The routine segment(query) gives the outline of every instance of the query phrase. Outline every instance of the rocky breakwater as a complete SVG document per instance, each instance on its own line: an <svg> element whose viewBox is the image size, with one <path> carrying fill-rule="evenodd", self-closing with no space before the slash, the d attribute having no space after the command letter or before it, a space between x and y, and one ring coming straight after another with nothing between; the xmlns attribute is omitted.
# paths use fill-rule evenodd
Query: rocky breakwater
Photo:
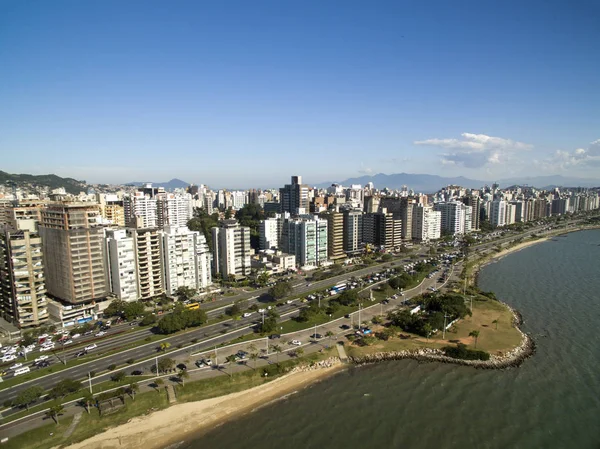
<svg viewBox="0 0 600 449"><path fill-rule="evenodd" d="M290 373L303 372L312 371L321 369L330 368L336 366L341 365L340 359L336 357L330 357L330 358L317 362L313 362L309 364L305 365L300 365L296 366L290 370Z"/></svg>
<svg viewBox="0 0 600 449"><path fill-rule="evenodd" d="M520 329L519 326L522 322L522 318L520 314L507 305L514 315L514 325L521 334L522 338L521 343L515 348L501 355L490 355L490 360L470 360L454 358L444 355L443 351L439 349L429 348L388 352L381 352L355 357L350 357L351 362L357 365L362 365L391 360L413 359L422 362L434 362L449 363L470 366L481 369L506 369L520 366L524 361L535 353L535 343L531 337Z"/></svg>

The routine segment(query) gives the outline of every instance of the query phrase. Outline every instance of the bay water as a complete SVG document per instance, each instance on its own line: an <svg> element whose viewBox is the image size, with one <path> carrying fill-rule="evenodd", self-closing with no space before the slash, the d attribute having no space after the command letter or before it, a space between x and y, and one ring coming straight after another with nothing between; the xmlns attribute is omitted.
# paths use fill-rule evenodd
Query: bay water
<svg viewBox="0 0 600 449"><path fill-rule="evenodd" d="M245 448L278 449L336 448L359 449L380 447L403 448L579 448L600 448L600 229L574 233L532 246L507 256L483 268L479 277L479 288L495 292L498 297L520 311L524 319L523 330L533 335L538 351L519 368L502 371L482 370L445 364L396 361L349 369L287 398L221 426L181 446L186 449L217 447L221 449Z"/></svg>

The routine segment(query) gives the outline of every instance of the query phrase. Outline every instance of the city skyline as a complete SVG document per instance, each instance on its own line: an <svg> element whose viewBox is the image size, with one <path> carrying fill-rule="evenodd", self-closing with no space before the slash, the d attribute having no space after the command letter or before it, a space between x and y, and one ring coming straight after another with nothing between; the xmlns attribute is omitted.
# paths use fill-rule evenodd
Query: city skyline
<svg viewBox="0 0 600 449"><path fill-rule="evenodd" d="M13 173L54 173L98 183L124 183L137 180L165 181L174 177L210 185L260 186L266 176L274 186L286 183L290 172L304 173L309 184L379 173L424 173L492 180L512 177L559 174L591 179L600 167L600 145L597 76L599 66L593 43L600 39L592 4L573 7L543 3L483 5L432 3L407 7L384 1L375 8L355 3L283 5L273 3L213 5L182 2L175 8L156 2L81 4L60 1L49 4L5 4L0 7L0 64L4 67L0 96L5 107L0 110L0 148L5 156L1 169Z"/></svg>

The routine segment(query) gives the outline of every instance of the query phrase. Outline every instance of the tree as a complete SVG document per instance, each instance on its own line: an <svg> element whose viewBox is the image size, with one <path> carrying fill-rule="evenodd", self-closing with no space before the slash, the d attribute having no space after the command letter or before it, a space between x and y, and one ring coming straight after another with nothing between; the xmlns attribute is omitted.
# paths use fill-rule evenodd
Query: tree
<svg viewBox="0 0 600 449"><path fill-rule="evenodd" d="M57 399L80 390L82 385L80 381L69 379L63 379L56 384L50 391L47 395L52 399Z"/></svg>
<svg viewBox="0 0 600 449"><path fill-rule="evenodd" d="M477 342L480 332L479 330L474 330L470 332L468 336L470 337L474 337L475 339L475 349L477 346Z"/></svg>
<svg viewBox="0 0 600 449"><path fill-rule="evenodd" d="M498 320L496 319L492 321L492 324L495 324L495 328L497 331L498 327Z"/></svg>
<svg viewBox="0 0 600 449"><path fill-rule="evenodd" d="M168 342L162 342L160 345L160 350L166 353L166 352L171 346L172 345Z"/></svg>
<svg viewBox="0 0 600 449"><path fill-rule="evenodd" d="M145 326L153 324L156 322L156 316L151 313L145 313L143 316L142 320L140 321L140 325Z"/></svg>
<svg viewBox="0 0 600 449"><path fill-rule="evenodd" d="M263 286L267 284L270 276L266 270L264 270L257 278L257 284L261 286Z"/></svg>
<svg viewBox="0 0 600 449"><path fill-rule="evenodd" d="M335 334L331 331L327 331L325 334L325 336L329 338L330 341L331 339L334 335Z"/></svg>
<svg viewBox="0 0 600 449"><path fill-rule="evenodd" d="M180 301L184 301L192 299L196 294L197 290L190 287L185 286L181 286L176 289L175 293L178 298Z"/></svg>
<svg viewBox="0 0 600 449"><path fill-rule="evenodd" d="M230 307L226 309L225 313L230 316L235 317L240 315L242 310L239 301L235 301Z"/></svg>
<svg viewBox="0 0 600 449"><path fill-rule="evenodd" d="M128 391L134 401L135 401L135 396L136 394L139 390L139 385L135 382L131 382L128 388Z"/></svg>
<svg viewBox="0 0 600 449"><path fill-rule="evenodd" d="M302 348L297 348L295 351L296 358L297 357L302 357L303 354L304 356L304 349Z"/></svg>
<svg viewBox="0 0 600 449"><path fill-rule="evenodd" d="M274 345L272 348L273 350L276 354L276 359L278 366L279 364L279 354L284 351L280 345Z"/></svg>
<svg viewBox="0 0 600 449"><path fill-rule="evenodd" d="M189 374L186 369L181 369L178 374L178 378L182 385L183 387L184 385L185 379L189 378Z"/></svg>
<svg viewBox="0 0 600 449"><path fill-rule="evenodd" d="M431 324L427 323L426 322L423 326L423 331L425 332L427 340L428 340L432 332L432 328Z"/></svg>
<svg viewBox="0 0 600 449"><path fill-rule="evenodd" d="M160 359L158 363L158 368L159 372L165 372L171 369L175 366L175 361L172 359L164 357L165 358Z"/></svg>
<svg viewBox="0 0 600 449"><path fill-rule="evenodd" d="M32 331L27 331L29 332L25 332L21 341L21 345L24 346L28 346L34 343L36 343L36 339L31 332Z"/></svg>
<svg viewBox="0 0 600 449"><path fill-rule="evenodd" d="M254 352L252 352L251 354L250 352L249 358L253 363L253 368L255 371L256 367L256 362L258 359L258 353Z"/></svg>
<svg viewBox="0 0 600 449"><path fill-rule="evenodd" d="M111 380L116 383L120 382L124 380L126 376L126 374L124 371L120 371L115 373L111 376Z"/></svg>
<svg viewBox="0 0 600 449"><path fill-rule="evenodd" d="M276 300L281 299L289 295L293 290L290 282L286 281L283 282L279 282L274 286L269 289L268 294Z"/></svg>
<svg viewBox="0 0 600 449"><path fill-rule="evenodd" d="M393 256L391 254L387 253L381 257L382 262L388 262L392 260L393 258Z"/></svg>
<svg viewBox="0 0 600 449"><path fill-rule="evenodd" d="M38 400L44 392L43 388L39 386L32 386L21 392L16 398L14 404L15 405L20 407L25 406L28 411L29 409L29 405L34 402Z"/></svg>
<svg viewBox="0 0 600 449"><path fill-rule="evenodd" d="M94 403L94 399L93 394L86 390L83 395L83 396L80 401L80 405L82 405L86 410L89 415L90 412L90 404Z"/></svg>
<svg viewBox="0 0 600 449"><path fill-rule="evenodd" d="M46 417L49 417L53 419L57 425L59 424L58 417L64 411L64 407L62 405L58 404L53 406L45 413Z"/></svg>

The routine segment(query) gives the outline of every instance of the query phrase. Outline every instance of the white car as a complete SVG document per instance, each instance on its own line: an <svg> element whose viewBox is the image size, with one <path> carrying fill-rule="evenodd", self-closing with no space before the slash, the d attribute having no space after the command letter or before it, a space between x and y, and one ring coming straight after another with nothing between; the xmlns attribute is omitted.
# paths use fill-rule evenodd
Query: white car
<svg viewBox="0 0 600 449"><path fill-rule="evenodd" d="M264 309L258 309L258 312L261 313L265 313L266 311L266 309L262 308Z"/></svg>
<svg viewBox="0 0 600 449"><path fill-rule="evenodd" d="M85 351L89 351L94 349L98 347L97 346L96 344L92 344L90 345L85 347L84 349Z"/></svg>
<svg viewBox="0 0 600 449"><path fill-rule="evenodd" d="M36 363L46 360L50 357L46 355L42 355L40 356L33 361Z"/></svg>
<svg viewBox="0 0 600 449"><path fill-rule="evenodd" d="M47 338L50 336L47 334L43 334L39 336L38 339Z"/></svg>
<svg viewBox="0 0 600 449"><path fill-rule="evenodd" d="M252 315L252 314L251 312L247 312L243 314L243 317L246 318Z"/></svg>
<svg viewBox="0 0 600 449"><path fill-rule="evenodd" d="M106 332L105 331L101 331L95 334L96 337L100 337L106 335Z"/></svg>
<svg viewBox="0 0 600 449"><path fill-rule="evenodd" d="M67 340L62 343L63 345L72 344L73 342L73 340L71 339L69 339Z"/></svg>
<svg viewBox="0 0 600 449"><path fill-rule="evenodd" d="M52 346L43 346L40 348L40 352L50 351L50 350L54 349L54 348L53 344Z"/></svg>
<svg viewBox="0 0 600 449"><path fill-rule="evenodd" d="M301 346L302 344L302 342L298 340L293 340L289 343L292 345Z"/></svg>
<svg viewBox="0 0 600 449"><path fill-rule="evenodd" d="M288 300L287 299L286 304L292 304L293 301L292 300Z"/></svg>
<svg viewBox="0 0 600 449"><path fill-rule="evenodd" d="M1 359L2 361L2 363L7 363L13 361L17 359L17 356L15 355L6 355Z"/></svg>
<svg viewBox="0 0 600 449"><path fill-rule="evenodd" d="M16 369L21 367L24 365L21 363L15 363L15 364L9 367L9 369L13 370L17 370Z"/></svg>
<svg viewBox="0 0 600 449"><path fill-rule="evenodd" d="M75 333L77 334L72 335L72 339L75 339L80 337L81 335L79 333Z"/></svg>

